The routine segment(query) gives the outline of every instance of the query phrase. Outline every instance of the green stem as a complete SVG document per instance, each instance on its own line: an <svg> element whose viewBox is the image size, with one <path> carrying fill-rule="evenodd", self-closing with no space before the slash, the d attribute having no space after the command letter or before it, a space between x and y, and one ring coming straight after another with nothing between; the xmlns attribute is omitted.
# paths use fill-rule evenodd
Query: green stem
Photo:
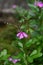
<svg viewBox="0 0 43 65"><path fill-rule="evenodd" d="M24 54L24 61L25 65L28 65L26 57L26 54Z"/></svg>

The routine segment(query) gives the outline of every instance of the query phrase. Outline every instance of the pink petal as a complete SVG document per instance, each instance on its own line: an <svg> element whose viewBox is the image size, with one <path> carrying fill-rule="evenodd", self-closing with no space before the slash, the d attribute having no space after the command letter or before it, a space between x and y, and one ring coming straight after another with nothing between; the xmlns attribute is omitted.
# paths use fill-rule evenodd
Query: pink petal
<svg viewBox="0 0 43 65"><path fill-rule="evenodd" d="M24 32L23 33L24 37L26 37L27 39L28 35Z"/></svg>
<svg viewBox="0 0 43 65"><path fill-rule="evenodd" d="M41 2L35 2L34 5L36 6L43 7L43 3Z"/></svg>
<svg viewBox="0 0 43 65"><path fill-rule="evenodd" d="M9 61L12 61L14 59L10 58L9 57Z"/></svg>
<svg viewBox="0 0 43 65"><path fill-rule="evenodd" d="M29 36L24 32L19 32L17 35L18 38L21 39L25 37L26 38Z"/></svg>
<svg viewBox="0 0 43 65"><path fill-rule="evenodd" d="M37 5L40 7L43 7L43 5L41 4Z"/></svg>
<svg viewBox="0 0 43 65"><path fill-rule="evenodd" d="M19 39L25 38L24 37L22 33L19 37Z"/></svg>
<svg viewBox="0 0 43 65"><path fill-rule="evenodd" d="M12 8L16 8L18 6L14 5L13 4Z"/></svg>
<svg viewBox="0 0 43 65"><path fill-rule="evenodd" d="M20 31L17 35L18 38L20 34Z"/></svg>
<svg viewBox="0 0 43 65"><path fill-rule="evenodd" d="M38 5L40 8L41 6L42 8L43 4L42 2L38 2L37 6Z"/></svg>
<svg viewBox="0 0 43 65"><path fill-rule="evenodd" d="M21 60L19 59L14 59L16 60L12 60L12 61L14 64L18 62L19 61Z"/></svg>
<svg viewBox="0 0 43 65"><path fill-rule="evenodd" d="M13 63L16 63L17 62L17 58L16 60L12 60Z"/></svg>

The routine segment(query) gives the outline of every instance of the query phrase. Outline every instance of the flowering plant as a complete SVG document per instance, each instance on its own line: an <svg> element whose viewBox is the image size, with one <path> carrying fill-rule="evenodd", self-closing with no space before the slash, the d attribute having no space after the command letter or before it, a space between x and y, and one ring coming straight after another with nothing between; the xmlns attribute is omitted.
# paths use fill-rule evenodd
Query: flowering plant
<svg viewBox="0 0 43 65"><path fill-rule="evenodd" d="M1 34L3 34L4 42L2 43L6 42L6 38L7 40L7 42L11 43L9 45L10 51L11 49L10 45L14 48L12 49L16 51L12 52L14 53L9 55L10 54L6 53L5 49L3 53L2 51L0 54L0 59L1 57L0 61L0 65L2 65L1 63L3 62L3 65L36 65L36 64L39 65L43 65L43 3L41 2L42 3L38 2L40 3L36 2L38 3L32 4L29 3L29 5L28 3L29 9L27 10L21 7L18 7L15 9L16 6L12 7L15 8L12 10L15 10L15 14L14 15L17 20L18 21L14 23L16 24L15 27L17 29L14 29L13 25L10 29L10 31L11 32L7 31L8 32L10 33L7 33L6 35L6 37L4 33ZM1 39L1 43L3 41L1 37L0 41ZM5 32L6 33L6 31L3 32Z"/></svg>

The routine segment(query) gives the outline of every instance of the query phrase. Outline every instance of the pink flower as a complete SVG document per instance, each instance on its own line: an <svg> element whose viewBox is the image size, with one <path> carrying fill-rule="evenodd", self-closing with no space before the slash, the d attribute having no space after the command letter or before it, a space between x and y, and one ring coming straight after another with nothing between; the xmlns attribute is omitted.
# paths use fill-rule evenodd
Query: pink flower
<svg viewBox="0 0 43 65"><path fill-rule="evenodd" d="M14 59L10 58L9 57L9 61L12 61Z"/></svg>
<svg viewBox="0 0 43 65"><path fill-rule="evenodd" d="M13 4L12 8L16 8L18 6L14 5Z"/></svg>
<svg viewBox="0 0 43 65"><path fill-rule="evenodd" d="M16 60L12 60L12 61L14 64L18 62L19 61L21 60L19 59L14 59Z"/></svg>
<svg viewBox="0 0 43 65"><path fill-rule="evenodd" d="M17 32L17 37L20 39L25 38L29 37L28 36L25 32L19 32L18 34Z"/></svg>
<svg viewBox="0 0 43 65"><path fill-rule="evenodd" d="M10 61L14 63L14 64L20 61L20 59L12 59L10 56L9 61Z"/></svg>
<svg viewBox="0 0 43 65"><path fill-rule="evenodd" d="M41 8L43 7L43 3L41 2L36 2L34 3L36 7L37 6Z"/></svg>

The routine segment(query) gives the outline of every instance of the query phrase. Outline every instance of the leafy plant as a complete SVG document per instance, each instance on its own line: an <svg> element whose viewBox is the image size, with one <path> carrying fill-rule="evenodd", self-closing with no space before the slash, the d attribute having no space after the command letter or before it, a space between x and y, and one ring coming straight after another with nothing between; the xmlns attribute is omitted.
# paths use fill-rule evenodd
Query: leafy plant
<svg viewBox="0 0 43 65"><path fill-rule="evenodd" d="M12 26L13 28L12 29L8 29L11 27L9 26L6 33L4 30L4 33L1 34L5 34L1 36L4 37L0 39L2 41L0 42L5 41L3 43L5 43L6 39L8 42L10 39L9 45L11 45L11 47L9 46L11 50L12 46L14 51L15 50L13 53L13 54L8 55L10 54L6 52L8 51L6 50L1 51L0 56L0 61L1 63L0 64L2 65L2 62L5 63L3 65L37 65L35 64L39 65L43 65L43 8L41 7L36 6L32 4L28 4L29 8L29 10L23 9L25 8L17 7L15 10L15 16L16 14L15 18L16 17L18 21L17 22L16 27L18 27L14 29L13 25ZM11 56L13 60L18 59L20 59L20 61L16 63L14 63L11 59L9 63L9 59L7 59ZM5 61L2 61L3 59ZM19 22L19 25L17 25L18 24Z"/></svg>

